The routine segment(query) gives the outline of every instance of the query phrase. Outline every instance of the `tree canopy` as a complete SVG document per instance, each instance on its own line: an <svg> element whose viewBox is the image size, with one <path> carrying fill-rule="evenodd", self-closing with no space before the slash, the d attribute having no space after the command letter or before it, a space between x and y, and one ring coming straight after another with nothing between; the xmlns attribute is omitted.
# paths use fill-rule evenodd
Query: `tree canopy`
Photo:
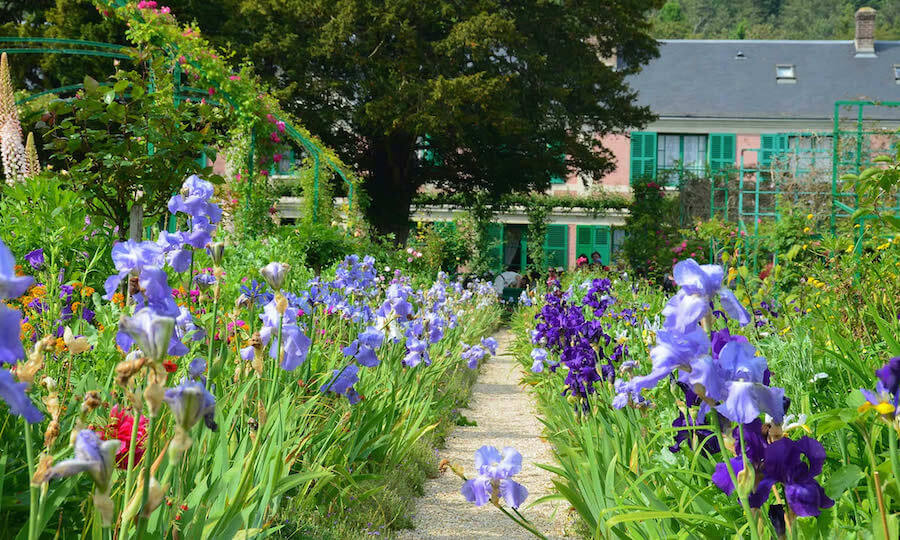
<svg viewBox="0 0 900 540"><path fill-rule="evenodd" d="M623 0L610 2L394 0L223 0L211 11L209 2L174 0L169 3L173 14L183 20L195 20L209 40L251 60L286 108L360 170L369 198L368 217L379 232L394 232L401 241L406 236L409 204L417 189L427 184L453 192L486 191L494 195L547 188L551 178L576 171L587 177L600 177L615 167L611 153L597 143L598 135L644 124L652 117L649 110L634 105L635 96L623 80L657 52L646 14L661 5L657 0ZM123 31L109 26L100 13L78 0L58 0L52 8L41 5L17 15L21 33L33 33L43 20L56 21L54 32L72 32L68 37L96 38ZM40 85L50 64L44 64L32 82Z"/></svg>

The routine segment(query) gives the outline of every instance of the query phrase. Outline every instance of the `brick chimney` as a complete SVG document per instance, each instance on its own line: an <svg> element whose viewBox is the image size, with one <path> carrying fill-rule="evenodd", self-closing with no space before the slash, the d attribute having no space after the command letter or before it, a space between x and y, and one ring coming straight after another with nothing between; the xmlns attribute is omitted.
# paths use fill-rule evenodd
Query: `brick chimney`
<svg viewBox="0 0 900 540"><path fill-rule="evenodd" d="M863 7L855 12L855 43L856 56L875 56L874 39L876 10L870 7Z"/></svg>

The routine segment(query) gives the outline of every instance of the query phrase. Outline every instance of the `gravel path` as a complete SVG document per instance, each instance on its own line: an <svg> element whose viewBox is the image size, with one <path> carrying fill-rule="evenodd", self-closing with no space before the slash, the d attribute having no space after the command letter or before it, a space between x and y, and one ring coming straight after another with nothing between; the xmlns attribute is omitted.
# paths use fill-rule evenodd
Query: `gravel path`
<svg viewBox="0 0 900 540"><path fill-rule="evenodd" d="M501 330L495 336L499 344L498 355L485 365L474 387L469 409L461 411L465 418L477 422L476 426L457 426L446 441L446 448L439 450L436 460L446 459L463 468L468 477L473 475L474 452L483 445L515 447L523 456L523 470L514 478L529 489L529 495L522 512L537 528L550 538L565 538L563 533L568 505L563 502L555 501L528 508L529 503L551 492L551 474L537 467L535 463L553 463L549 445L540 438L542 424L538 421L532 399L518 384L521 373L520 366L508 351L513 335L507 330ZM466 501L459 492L463 481L449 470L426 484L424 497L417 501L414 519L415 529L400 532L400 539L443 538L535 538L489 504L479 508Z"/></svg>

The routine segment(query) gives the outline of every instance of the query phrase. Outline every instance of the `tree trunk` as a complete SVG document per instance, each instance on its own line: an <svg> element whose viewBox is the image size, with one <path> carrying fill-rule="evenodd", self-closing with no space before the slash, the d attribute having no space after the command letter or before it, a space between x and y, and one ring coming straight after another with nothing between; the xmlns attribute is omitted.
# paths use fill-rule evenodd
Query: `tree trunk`
<svg viewBox="0 0 900 540"><path fill-rule="evenodd" d="M415 137L404 134L392 134L372 139L371 153L373 166L365 185L366 192L370 200L366 212L369 221L379 234L394 233L396 244L403 245L409 233L409 206L419 184L411 176L413 163L412 154Z"/></svg>

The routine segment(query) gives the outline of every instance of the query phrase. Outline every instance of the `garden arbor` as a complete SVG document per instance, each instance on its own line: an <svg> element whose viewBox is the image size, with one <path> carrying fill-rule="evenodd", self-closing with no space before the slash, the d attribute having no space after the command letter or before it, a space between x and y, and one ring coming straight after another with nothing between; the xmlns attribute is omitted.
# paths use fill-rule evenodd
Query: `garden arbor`
<svg viewBox="0 0 900 540"><path fill-rule="evenodd" d="M122 0L117 0L107 8L109 15L122 18L130 27L129 38L134 42L133 46L62 38L0 37L0 52L10 55L45 54L108 58L115 61L135 62L136 48L167 67L163 75L172 77L172 106L176 107L183 102L205 102L223 109L232 134L243 134L248 139L243 158L243 171L251 187L255 174L267 174L276 167L271 158L275 152L287 150L293 157L295 148L300 150L312 175L311 221L318 221L320 185L334 173L347 185L349 210L354 211L358 205L358 181L346 165L310 133L291 119L263 89L246 64L237 71L223 61L192 28L182 30L168 13L154 8L142 9L128 5ZM35 92L19 99L16 104L21 105L47 95L66 96L84 89L84 82ZM100 82L100 86L112 86L111 82ZM148 154L153 152L153 146L148 144ZM169 229L175 225L170 217Z"/></svg>

